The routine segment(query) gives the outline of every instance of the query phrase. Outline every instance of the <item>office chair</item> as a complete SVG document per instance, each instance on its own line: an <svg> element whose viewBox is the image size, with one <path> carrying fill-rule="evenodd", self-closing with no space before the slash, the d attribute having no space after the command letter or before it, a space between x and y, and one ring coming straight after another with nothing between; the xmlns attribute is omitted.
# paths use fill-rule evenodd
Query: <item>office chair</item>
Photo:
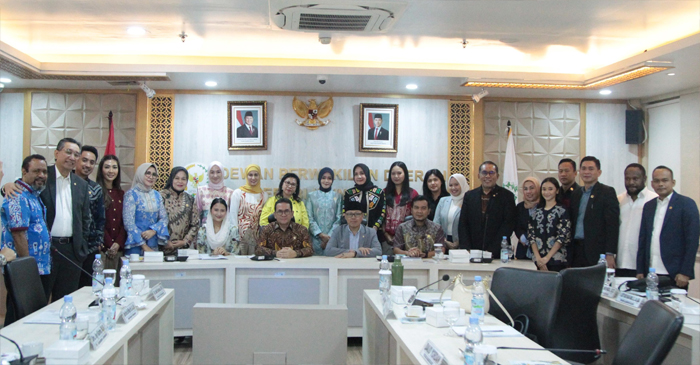
<svg viewBox="0 0 700 365"><path fill-rule="evenodd" d="M42 308L49 303L44 293L36 261L32 256L17 258L6 265L4 269L10 302L13 307L13 314L14 318L7 319L5 323L7 325L24 317Z"/></svg>

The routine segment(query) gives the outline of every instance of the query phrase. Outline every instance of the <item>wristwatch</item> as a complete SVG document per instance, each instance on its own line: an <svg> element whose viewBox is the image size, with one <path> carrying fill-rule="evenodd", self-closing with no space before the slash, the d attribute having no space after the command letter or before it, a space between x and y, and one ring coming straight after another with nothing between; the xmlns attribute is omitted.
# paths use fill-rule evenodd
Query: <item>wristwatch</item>
<svg viewBox="0 0 700 365"><path fill-rule="evenodd" d="M0 267L5 266L7 264L7 260L5 256L2 254L0 254Z"/></svg>

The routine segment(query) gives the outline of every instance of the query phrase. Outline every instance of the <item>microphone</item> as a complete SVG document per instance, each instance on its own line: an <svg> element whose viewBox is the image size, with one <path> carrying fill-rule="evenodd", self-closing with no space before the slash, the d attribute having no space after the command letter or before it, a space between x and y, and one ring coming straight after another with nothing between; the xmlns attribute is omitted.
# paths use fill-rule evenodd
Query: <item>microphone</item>
<svg viewBox="0 0 700 365"><path fill-rule="evenodd" d="M96 279L94 275L91 274L85 270L79 265L66 256L53 246L51 246L51 251L56 253L72 264L74 266L81 270L84 273L93 278L91 279L96 281L104 287L106 282Z"/></svg>
<svg viewBox="0 0 700 365"><path fill-rule="evenodd" d="M443 275L441 279L432 283L429 284L419 289L409 298L408 303L409 306L413 304L416 299L417 294L422 290L427 288L441 281L449 281L450 277L450 276L446 274L444 275Z"/></svg>
<svg viewBox="0 0 700 365"><path fill-rule="evenodd" d="M512 350L524 350L545 351L565 353L591 353L599 356L603 354L607 354L607 351L602 349L587 350L585 349L571 349L549 348L539 348L541 349L533 348L509 347L497 347L497 349Z"/></svg>
<svg viewBox="0 0 700 365"><path fill-rule="evenodd" d="M8 362L12 365L20 364L21 365L30 364L32 360L33 360L38 357L38 355L34 355L24 358L23 354L19 345L13 340L5 336L0 334L0 338L1 337L7 340L16 346L18 350L20 358L19 360L13 360Z"/></svg>

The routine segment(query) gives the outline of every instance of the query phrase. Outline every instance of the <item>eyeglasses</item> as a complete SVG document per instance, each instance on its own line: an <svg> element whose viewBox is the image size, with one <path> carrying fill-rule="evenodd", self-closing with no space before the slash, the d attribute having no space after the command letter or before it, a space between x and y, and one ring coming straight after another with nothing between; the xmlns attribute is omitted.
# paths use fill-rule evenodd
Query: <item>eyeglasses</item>
<svg viewBox="0 0 700 365"><path fill-rule="evenodd" d="M146 171L145 176L150 176L154 178L158 178L158 173L154 172L147 172Z"/></svg>
<svg viewBox="0 0 700 365"><path fill-rule="evenodd" d="M294 182L285 181L284 184L285 185L292 187L296 187L297 184Z"/></svg>
<svg viewBox="0 0 700 365"><path fill-rule="evenodd" d="M283 215L285 216L290 214L293 212L290 210L279 210L281 211L276 211L275 214Z"/></svg>
<svg viewBox="0 0 700 365"><path fill-rule="evenodd" d="M481 171L480 174L483 177L490 176L494 176L498 173L495 171Z"/></svg>
<svg viewBox="0 0 700 365"><path fill-rule="evenodd" d="M352 218L356 218L361 216L364 214L362 213L345 213L346 217Z"/></svg>

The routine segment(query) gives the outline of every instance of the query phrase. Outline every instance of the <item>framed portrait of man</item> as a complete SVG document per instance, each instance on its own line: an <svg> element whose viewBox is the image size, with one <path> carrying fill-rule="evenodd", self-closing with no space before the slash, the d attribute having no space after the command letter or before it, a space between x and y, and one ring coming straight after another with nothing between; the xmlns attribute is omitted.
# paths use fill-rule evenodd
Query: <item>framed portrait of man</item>
<svg viewBox="0 0 700 365"><path fill-rule="evenodd" d="M267 124L266 101L228 101L228 118L229 150L267 150Z"/></svg>
<svg viewBox="0 0 700 365"><path fill-rule="evenodd" d="M359 152L397 152L398 142L398 104L360 104L360 125Z"/></svg>

